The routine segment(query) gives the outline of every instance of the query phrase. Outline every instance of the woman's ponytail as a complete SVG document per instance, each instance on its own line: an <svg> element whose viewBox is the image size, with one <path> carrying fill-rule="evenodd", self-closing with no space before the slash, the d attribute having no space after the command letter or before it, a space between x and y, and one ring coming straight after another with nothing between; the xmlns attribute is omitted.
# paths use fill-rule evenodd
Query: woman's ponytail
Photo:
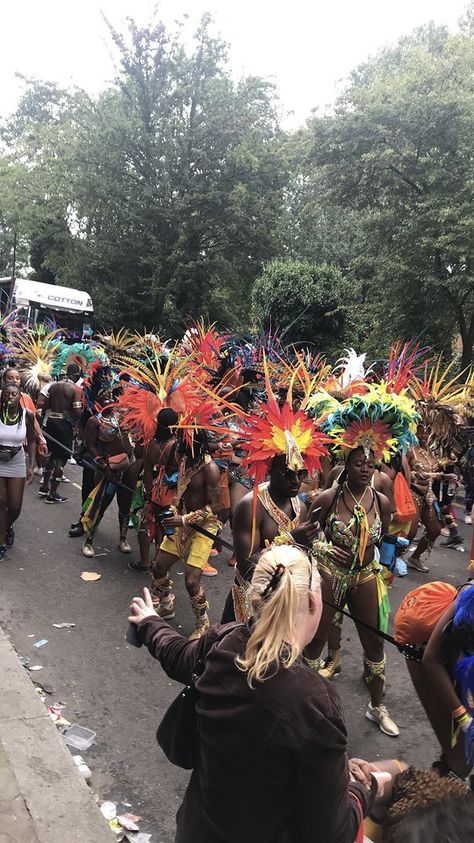
<svg viewBox="0 0 474 843"><path fill-rule="evenodd" d="M303 599L307 598L310 589L319 588L320 582L319 575L310 557L300 548L293 545L281 545L267 550L263 552L255 569L250 588L250 602L252 613L252 631L247 644L245 655L236 659L237 666L247 673L248 684L253 687L256 682L261 682L275 675L280 668L289 668L300 655L300 649L295 640L295 629Z"/></svg>

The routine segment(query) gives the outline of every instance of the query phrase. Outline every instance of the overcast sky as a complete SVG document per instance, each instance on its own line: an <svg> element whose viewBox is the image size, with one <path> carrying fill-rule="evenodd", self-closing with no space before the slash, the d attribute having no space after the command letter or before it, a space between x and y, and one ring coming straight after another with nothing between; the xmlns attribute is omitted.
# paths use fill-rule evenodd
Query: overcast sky
<svg viewBox="0 0 474 843"><path fill-rule="evenodd" d="M467 0L321 0L173 0L163 0L159 5L162 18L169 23L186 12L190 17L190 28L203 12L210 11L215 20L217 30L231 46L231 65L236 76L246 73L261 75L276 81L285 110L292 113L285 121L289 127L303 122L313 108L332 102L349 71L382 47L430 20L454 29L467 4ZM4 115L14 110L21 91L15 72L56 81L63 85L74 83L92 93L101 89L112 76L112 62L107 44L106 29L100 14L101 9L117 28L129 14L139 22L147 20L156 3L144 0L0 0L0 114Z"/></svg>

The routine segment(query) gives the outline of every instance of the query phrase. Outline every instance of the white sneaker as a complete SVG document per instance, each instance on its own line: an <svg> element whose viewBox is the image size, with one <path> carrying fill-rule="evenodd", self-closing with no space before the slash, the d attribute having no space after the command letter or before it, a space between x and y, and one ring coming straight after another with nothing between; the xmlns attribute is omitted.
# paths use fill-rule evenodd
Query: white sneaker
<svg viewBox="0 0 474 843"><path fill-rule="evenodd" d="M389 736L395 737L399 736L399 729L396 723L391 718L385 705L373 706L370 701L365 715L367 719L378 724L380 730L385 734Z"/></svg>
<svg viewBox="0 0 474 843"><path fill-rule="evenodd" d="M470 514L466 513L464 519L465 524L472 525L472 517Z"/></svg>
<svg viewBox="0 0 474 843"><path fill-rule="evenodd" d="M450 533L449 534L449 530L447 527L443 527L440 532L442 536L449 537Z"/></svg>
<svg viewBox="0 0 474 843"><path fill-rule="evenodd" d="M95 555L95 553L91 540L86 539L84 542L82 550L83 555L89 558L93 558Z"/></svg>

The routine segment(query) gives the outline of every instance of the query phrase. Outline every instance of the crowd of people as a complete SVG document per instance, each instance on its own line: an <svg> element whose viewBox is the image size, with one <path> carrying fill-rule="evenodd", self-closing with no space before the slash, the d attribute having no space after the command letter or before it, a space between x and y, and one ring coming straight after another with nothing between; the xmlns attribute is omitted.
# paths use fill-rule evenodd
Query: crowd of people
<svg viewBox="0 0 474 843"><path fill-rule="evenodd" d="M47 504L60 505L67 499L60 492L65 463L72 457L82 469L81 508L69 530L70 538L81 538L83 555L93 558L95 537L107 508L117 499L119 551L130 556L129 569L150 578L143 598L134 598L129 620L170 677L189 685L199 659L206 665L197 682L199 754L178 820L177 842L218 843L234 841L362 841L364 818L371 813L370 839L451 841L466 840L466 828L474 829L469 775L474 765L474 586L470 584L469 567L474 570L474 540L465 581L457 586L429 581L429 558L436 540L454 551L464 545L457 523L455 496L463 485L465 524L472 524L474 497L474 377L413 344L394 344L388 359L365 369L365 356L351 351L333 367L317 356L283 348L273 337L237 338L195 322L175 344L123 331L69 346L41 329L11 331L6 346L0 405L0 559L5 557L15 538L13 526L20 513L25 482L40 474L39 494ZM432 771L417 771L397 761L370 763L346 757L347 734L333 677L342 670L341 629L346 613L356 621L368 694L366 717L391 739L401 733L385 697L385 643L390 613L388 587L412 569L428 579L401 602L394 620L395 640L407 657L408 671L441 749ZM219 574L210 561L230 542L231 583L225 606L211 608L224 626L211 626L204 578ZM168 625L183 610L175 600L171 570L178 560L185 560L185 585L195 619L187 640ZM137 529L139 558L133 558L128 531ZM429 835L444 823L450 837Z"/></svg>

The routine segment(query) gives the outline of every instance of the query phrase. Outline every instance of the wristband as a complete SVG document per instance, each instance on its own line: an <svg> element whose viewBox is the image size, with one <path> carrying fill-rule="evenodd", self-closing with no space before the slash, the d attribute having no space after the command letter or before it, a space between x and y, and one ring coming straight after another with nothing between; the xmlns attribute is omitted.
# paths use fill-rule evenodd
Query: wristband
<svg viewBox="0 0 474 843"><path fill-rule="evenodd" d="M457 724L462 731L465 732L468 730L472 722L472 719L468 713L466 711L466 713L456 720Z"/></svg>
<svg viewBox="0 0 474 843"><path fill-rule="evenodd" d="M467 711L464 705L460 705L460 706L451 712L451 714L452 718L456 720L460 717L467 713Z"/></svg>

